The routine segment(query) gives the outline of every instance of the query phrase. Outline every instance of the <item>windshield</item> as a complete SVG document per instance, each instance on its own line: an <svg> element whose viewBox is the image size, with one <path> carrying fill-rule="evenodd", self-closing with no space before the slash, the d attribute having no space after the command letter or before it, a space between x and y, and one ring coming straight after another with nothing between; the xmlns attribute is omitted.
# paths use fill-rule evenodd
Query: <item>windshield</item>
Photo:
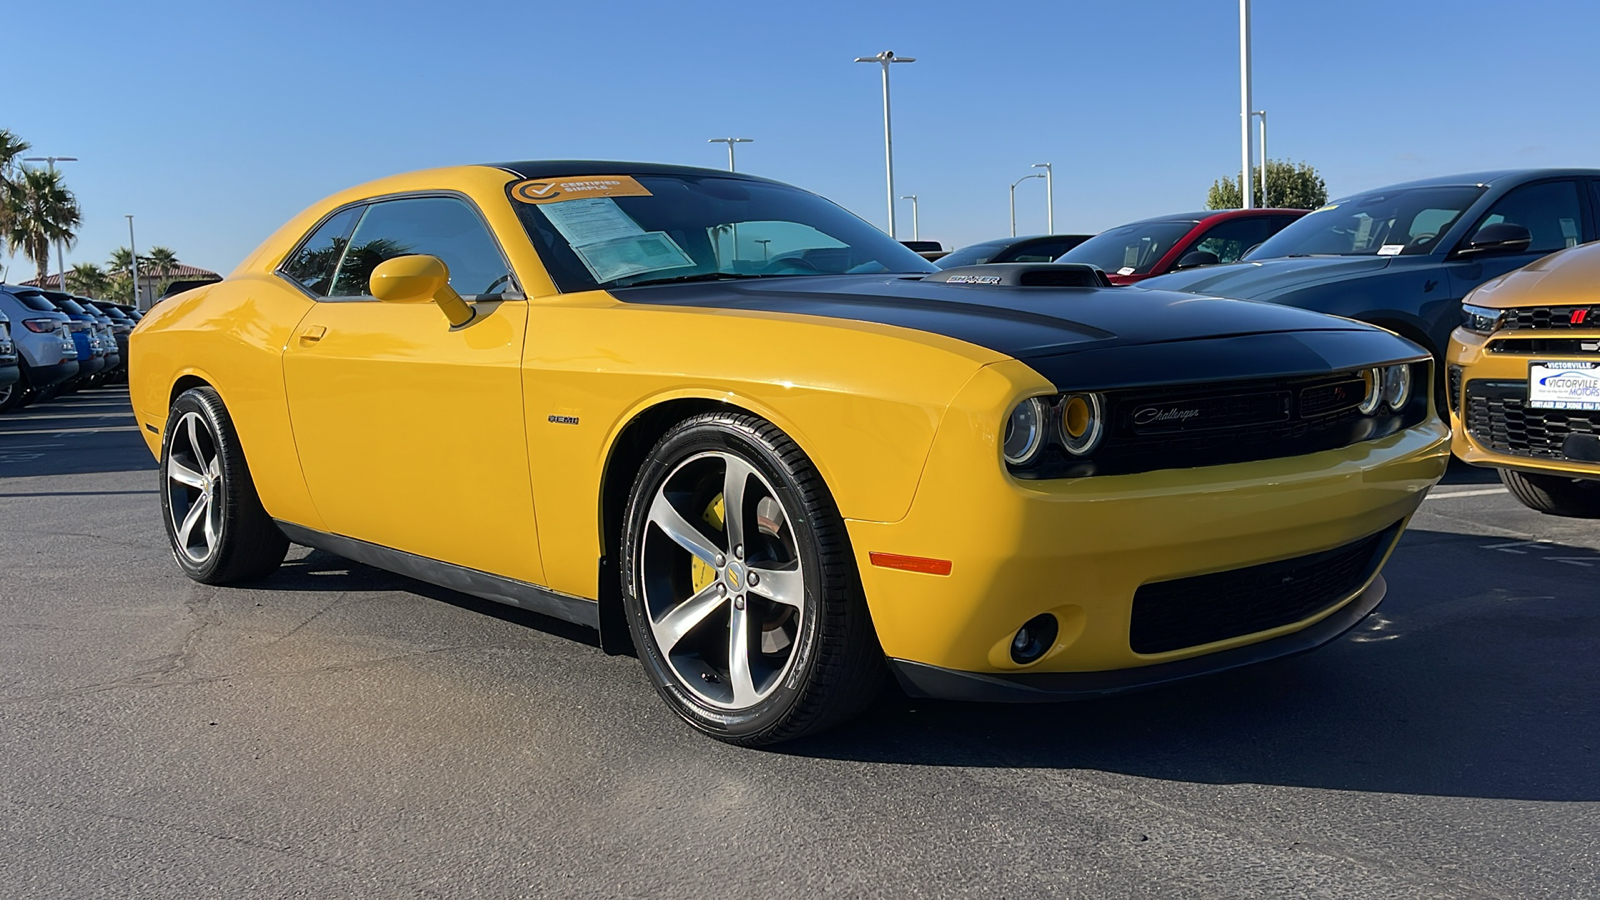
<svg viewBox="0 0 1600 900"><path fill-rule="evenodd" d="M1138 222L1108 230L1080 244L1060 257L1056 262L1069 263L1087 263L1097 266L1106 272L1123 275L1148 274L1166 252L1193 229L1196 223L1192 221Z"/></svg>
<svg viewBox="0 0 1600 900"><path fill-rule="evenodd" d="M526 181L510 185L511 201L558 287L565 292L652 282L772 276L808 276L853 273L929 273L937 270L929 262L859 218L819 196L787 186L738 178L686 174L678 175L593 176Z"/></svg>
<svg viewBox="0 0 1600 900"><path fill-rule="evenodd" d="M1243 258L1250 259L1322 255L1359 256L1373 255L1386 256L1427 254L1438 245L1438 240L1482 193L1483 188L1476 186L1446 186L1377 191L1337 201L1296 220Z"/></svg>
<svg viewBox="0 0 1600 900"><path fill-rule="evenodd" d="M1007 241L994 241L968 246L954 251L936 261L935 265L942 269L971 265L978 265L986 263L1010 245Z"/></svg>

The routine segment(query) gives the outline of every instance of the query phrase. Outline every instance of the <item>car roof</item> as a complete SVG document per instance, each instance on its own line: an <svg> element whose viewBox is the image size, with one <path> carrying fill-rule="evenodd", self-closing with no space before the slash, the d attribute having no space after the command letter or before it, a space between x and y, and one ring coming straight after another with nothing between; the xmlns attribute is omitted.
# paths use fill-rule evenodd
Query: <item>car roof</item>
<svg viewBox="0 0 1600 900"><path fill-rule="evenodd" d="M1492 185L1504 181L1523 181L1541 178L1567 176L1576 177L1600 177L1600 169L1580 168L1538 168L1534 169L1516 169L1492 170L1429 178L1378 187L1345 195L1352 196L1382 191L1423 187Z"/></svg>
<svg viewBox="0 0 1600 900"><path fill-rule="evenodd" d="M506 171L524 179L539 179L565 177L613 175L680 175L704 177L714 176L775 184L784 184L772 179L719 169L654 163L598 160L537 160L480 164Z"/></svg>
<svg viewBox="0 0 1600 900"><path fill-rule="evenodd" d="M1279 215L1287 213L1304 213L1305 210L1282 208L1256 208L1248 210L1238 209L1223 209L1171 214L1123 223L1115 227L1123 227L1130 225L1165 223L1183 223L1196 224L1209 219L1220 217L1240 218L1263 215Z"/></svg>

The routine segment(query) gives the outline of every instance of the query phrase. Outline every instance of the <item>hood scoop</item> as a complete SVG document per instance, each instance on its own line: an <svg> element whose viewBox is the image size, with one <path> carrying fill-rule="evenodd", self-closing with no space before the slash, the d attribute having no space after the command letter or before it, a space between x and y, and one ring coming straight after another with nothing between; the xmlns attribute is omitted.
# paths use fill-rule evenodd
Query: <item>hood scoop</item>
<svg viewBox="0 0 1600 900"><path fill-rule="evenodd" d="M1077 263L1007 263L955 267L925 276L921 281L979 287L1037 287L1060 288L1065 287L1088 288L1113 287L1102 269L1092 265Z"/></svg>

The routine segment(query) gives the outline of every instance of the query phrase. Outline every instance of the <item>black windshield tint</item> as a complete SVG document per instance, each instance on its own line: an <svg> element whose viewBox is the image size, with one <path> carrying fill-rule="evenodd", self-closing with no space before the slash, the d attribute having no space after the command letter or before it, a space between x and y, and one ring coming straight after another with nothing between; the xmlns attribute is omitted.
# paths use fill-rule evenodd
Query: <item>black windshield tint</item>
<svg viewBox="0 0 1600 900"><path fill-rule="evenodd" d="M1147 275L1164 254L1194 228L1195 223L1190 221L1136 223L1111 229L1088 240L1064 254L1056 261L1064 263L1087 263L1097 266L1107 273L1126 275Z"/></svg>
<svg viewBox="0 0 1600 900"><path fill-rule="evenodd" d="M30 309L36 311L45 311L54 312L59 311L55 305L42 295L36 292L20 292L12 295Z"/></svg>
<svg viewBox="0 0 1600 900"><path fill-rule="evenodd" d="M1441 237L1484 191L1479 186L1448 186L1382 190L1342 199L1296 220L1244 258L1251 259L1319 255L1412 255L1429 253L1438 245Z"/></svg>
<svg viewBox="0 0 1600 900"><path fill-rule="evenodd" d="M527 202L512 185L511 201L558 288L568 292L703 275L756 276L894 272L923 274L937 270L930 263L882 232L827 200L796 188L740 178L683 174L624 178L643 189L553 202Z"/></svg>

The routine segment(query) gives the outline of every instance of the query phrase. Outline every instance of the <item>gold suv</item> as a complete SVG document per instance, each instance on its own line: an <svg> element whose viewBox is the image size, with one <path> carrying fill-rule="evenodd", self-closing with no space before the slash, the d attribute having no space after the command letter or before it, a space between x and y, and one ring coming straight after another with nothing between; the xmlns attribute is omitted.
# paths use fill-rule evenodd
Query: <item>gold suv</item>
<svg viewBox="0 0 1600 900"><path fill-rule="evenodd" d="M1482 285L1463 299L1464 322L1451 336L1447 372L1454 453L1470 464L1496 467L1504 484L1518 500L1534 510L1555 515L1600 518L1600 242L1561 251Z"/></svg>

